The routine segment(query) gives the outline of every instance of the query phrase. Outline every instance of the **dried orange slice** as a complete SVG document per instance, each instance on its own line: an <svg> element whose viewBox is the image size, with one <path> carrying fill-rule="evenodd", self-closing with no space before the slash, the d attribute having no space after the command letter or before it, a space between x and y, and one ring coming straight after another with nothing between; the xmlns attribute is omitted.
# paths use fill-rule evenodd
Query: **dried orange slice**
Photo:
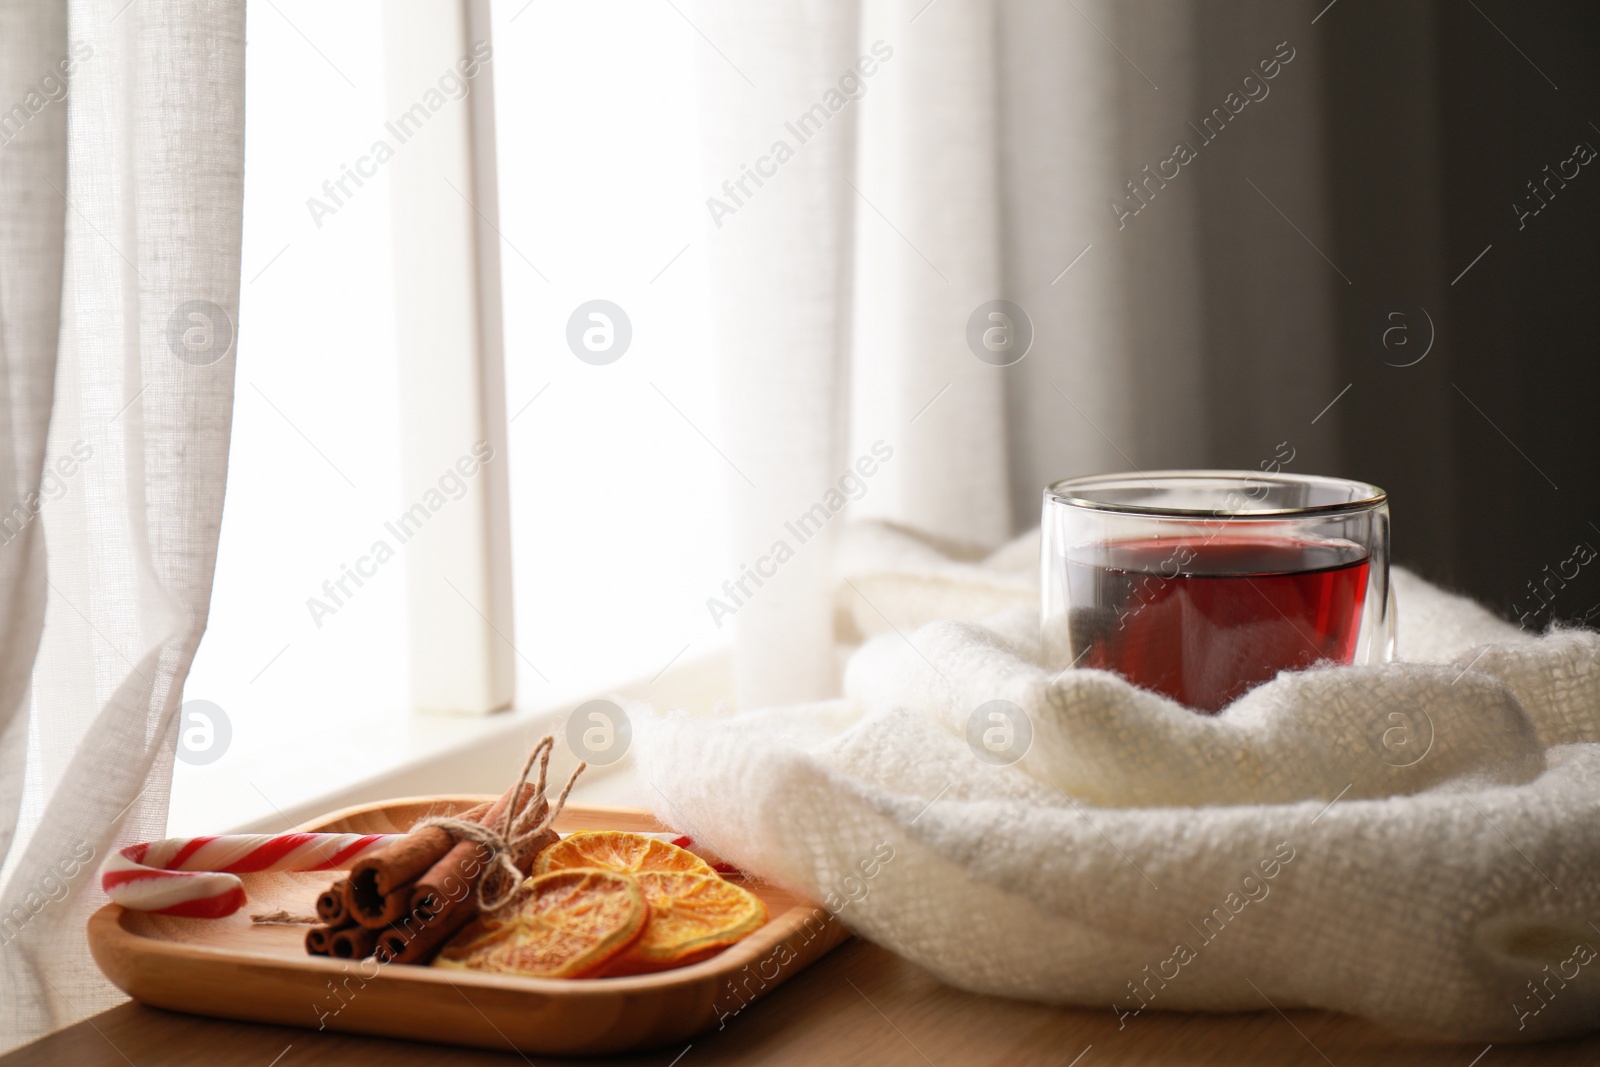
<svg viewBox="0 0 1600 1067"><path fill-rule="evenodd" d="M642 936L627 951L614 958L604 972L607 976L647 973L697 962L746 937L765 923L769 915L762 899L713 873L647 870L633 874L650 905L650 918Z"/></svg>
<svg viewBox="0 0 1600 1067"><path fill-rule="evenodd" d="M534 874L543 874L549 871L574 868L600 868L626 874L636 874L647 871L670 871L715 875L715 870L698 856L674 844L643 835L619 831L583 831L570 834L541 852L535 861Z"/></svg>
<svg viewBox="0 0 1600 1067"><path fill-rule="evenodd" d="M590 976L627 949L641 936L649 920L649 908L640 885L631 877L600 869L569 869L531 878L520 902L496 915L480 916L448 943L433 965L444 968L545 977L573 978Z"/></svg>

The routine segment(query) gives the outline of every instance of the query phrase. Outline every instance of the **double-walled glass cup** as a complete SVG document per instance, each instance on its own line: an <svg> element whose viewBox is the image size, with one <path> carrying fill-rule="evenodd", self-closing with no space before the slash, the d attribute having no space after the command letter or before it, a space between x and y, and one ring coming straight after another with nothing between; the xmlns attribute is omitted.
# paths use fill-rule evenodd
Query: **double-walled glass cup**
<svg viewBox="0 0 1600 1067"><path fill-rule="evenodd" d="M1390 529L1386 493L1370 484L1326 477L1242 471L1160 471L1069 479L1051 485L1044 493L1042 521L1042 652L1054 669L1075 666L1113 670L1138 686L1159 692L1200 712L1213 713L1276 673L1321 664L1385 663L1393 657L1396 621L1389 581Z"/></svg>

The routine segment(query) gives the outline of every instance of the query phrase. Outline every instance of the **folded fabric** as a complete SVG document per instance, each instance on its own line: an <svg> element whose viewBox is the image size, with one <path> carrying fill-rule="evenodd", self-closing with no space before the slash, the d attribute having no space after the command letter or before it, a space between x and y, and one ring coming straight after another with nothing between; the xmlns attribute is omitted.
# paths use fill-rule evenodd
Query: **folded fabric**
<svg viewBox="0 0 1600 1067"><path fill-rule="evenodd" d="M708 720L635 708L639 763L664 816L743 868L821 900L855 931L968 990L1115 1009L1125 1028L1150 1011L1312 1007L1351 1012L1406 1033L1488 1041L1533 1040L1600 1028L1600 634L1576 630L1527 635L1471 602L1397 570L1400 662L1380 667L1329 667L1279 674L1215 716L1202 716L1103 671L1046 669L1036 658L1037 533L984 560L892 527L872 526L847 537L839 614L844 635L867 640L849 659L842 699ZM996 760L973 741L990 707L1021 708L1016 761Z"/></svg>

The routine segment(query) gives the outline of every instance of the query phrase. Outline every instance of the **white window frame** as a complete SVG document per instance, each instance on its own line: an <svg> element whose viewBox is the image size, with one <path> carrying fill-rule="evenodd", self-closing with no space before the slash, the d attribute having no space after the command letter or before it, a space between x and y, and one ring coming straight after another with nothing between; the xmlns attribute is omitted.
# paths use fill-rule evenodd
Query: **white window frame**
<svg viewBox="0 0 1600 1067"><path fill-rule="evenodd" d="M516 677L493 78L491 68L474 79L464 107L441 109L390 164L403 500L419 500L458 462L475 468L464 501L430 521L430 536L408 546L406 565L412 706L415 711L482 715L510 708L515 698ZM492 42L489 0L390 0L383 5L383 38L390 114L400 115L415 104L416 86L429 85ZM477 464L485 448L491 460Z"/></svg>

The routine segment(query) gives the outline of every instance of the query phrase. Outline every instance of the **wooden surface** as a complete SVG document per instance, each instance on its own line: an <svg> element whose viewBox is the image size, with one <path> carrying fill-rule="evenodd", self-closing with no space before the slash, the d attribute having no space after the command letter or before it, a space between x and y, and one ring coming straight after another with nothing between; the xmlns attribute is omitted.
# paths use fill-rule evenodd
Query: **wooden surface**
<svg viewBox="0 0 1600 1067"><path fill-rule="evenodd" d="M343 1067L422 1067L426 1065L575 1064L692 1067L714 1064L849 1065L1009 1065L1181 1067L1306 1067L1370 1065L1377 1067L1491 1067L1600 1064L1600 1037L1534 1046L1477 1046L1406 1043L1351 1018L1312 1012L1263 1012L1228 1016L1154 1013L1128 1020L1123 1030L1109 1011L1066 1009L964 993L874 945L851 940L726 1021L724 1026L673 1047L638 1055L577 1060L522 1056L511 1049L487 1051L203 1018L126 1003L1 1057L0 1067ZM471 1008L470 991L440 990Z"/></svg>
<svg viewBox="0 0 1600 1067"><path fill-rule="evenodd" d="M768 996L727 1021L725 1028L647 1055L578 1060L479 1051L197 1018L126 1004L0 1058L0 1067L403 1067L576 1064L699 1067L715 1064L757 1064L844 1067L859 1065L1068 1067L1082 1054L1075 1067L1198 1067L1203 1064L1241 1067L1492 1067L1600 1064L1600 1037L1535 1046L1425 1045L1401 1043L1354 1019L1310 1012L1260 1013L1231 1016L1152 1014L1130 1020L1121 1032L1110 1012L1063 1009L962 993L875 946L851 940Z"/></svg>
<svg viewBox="0 0 1600 1067"><path fill-rule="evenodd" d="M89 920L88 939L96 961L114 984L144 1004L222 1018L494 1048L511 1047L530 1054L594 1054L679 1045L777 988L845 939L845 929L817 905L763 882L745 883L768 906L769 921L745 939L700 963L647 975L587 980L547 979L308 956L304 948L305 927L252 925L248 913L280 910L305 915L331 875L276 872L242 875L249 904L233 916L216 920L179 918L104 906ZM475 797L427 797L388 801L335 813L303 829L361 833L399 833L429 815L454 814L479 800ZM573 805L557 819L557 829L662 830L648 811Z"/></svg>

